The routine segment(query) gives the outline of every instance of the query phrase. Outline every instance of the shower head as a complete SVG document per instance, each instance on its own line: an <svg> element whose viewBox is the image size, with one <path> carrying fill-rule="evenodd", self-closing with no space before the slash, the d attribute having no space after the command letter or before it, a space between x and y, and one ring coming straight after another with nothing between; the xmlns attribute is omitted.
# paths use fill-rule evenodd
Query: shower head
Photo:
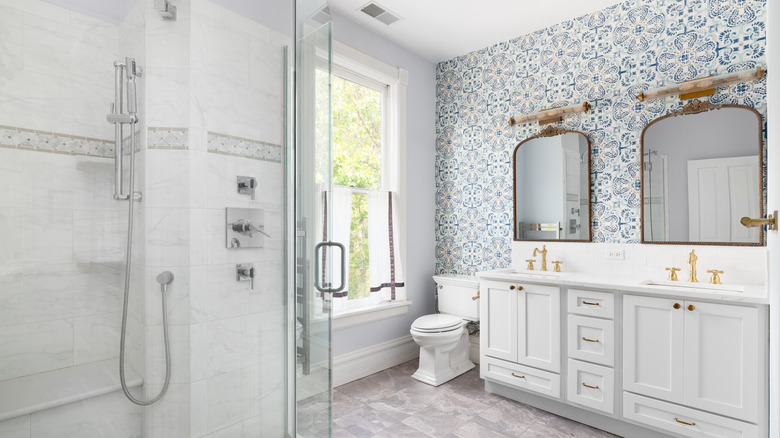
<svg viewBox="0 0 780 438"><path fill-rule="evenodd" d="M161 291L164 292L167 290L167 286L174 280L174 275L169 271L165 271L157 275L156 281L161 285Z"/></svg>

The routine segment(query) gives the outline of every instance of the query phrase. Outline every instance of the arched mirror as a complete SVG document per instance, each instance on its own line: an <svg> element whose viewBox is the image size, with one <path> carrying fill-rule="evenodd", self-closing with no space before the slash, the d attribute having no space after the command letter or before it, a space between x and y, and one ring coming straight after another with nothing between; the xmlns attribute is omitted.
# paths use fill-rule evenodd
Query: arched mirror
<svg viewBox="0 0 780 438"><path fill-rule="evenodd" d="M586 135L577 131L571 131L549 126L538 134L524 140L517 145L513 153L514 186L514 240L535 240L590 241L590 142Z"/></svg>
<svg viewBox="0 0 780 438"><path fill-rule="evenodd" d="M762 228L746 228L739 222L742 217L763 217L765 208L763 199L764 177L762 117L755 109L740 105L716 105L695 100L678 111L653 120L644 129L641 140L642 164L642 243L682 244L763 245L764 235Z"/></svg>

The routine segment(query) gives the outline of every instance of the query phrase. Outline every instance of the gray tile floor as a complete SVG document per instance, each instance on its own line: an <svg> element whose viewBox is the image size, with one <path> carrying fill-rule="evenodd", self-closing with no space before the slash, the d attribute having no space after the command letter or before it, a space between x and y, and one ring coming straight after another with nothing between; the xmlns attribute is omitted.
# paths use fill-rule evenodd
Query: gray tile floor
<svg viewBox="0 0 780 438"><path fill-rule="evenodd" d="M478 367L459 377L438 387L434 387L418 382L410 377L417 367L417 359L335 388L333 398L333 438L422 438L426 437L459 438L516 437L529 438L550 437L613 438L611 434L484 391L484 381L479 378Z"/></svg>

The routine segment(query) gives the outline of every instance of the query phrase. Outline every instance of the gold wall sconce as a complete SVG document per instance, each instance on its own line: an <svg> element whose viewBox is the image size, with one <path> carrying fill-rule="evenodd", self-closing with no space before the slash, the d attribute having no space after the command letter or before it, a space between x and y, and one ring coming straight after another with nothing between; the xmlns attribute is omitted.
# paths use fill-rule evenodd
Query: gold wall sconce
<svg viewBox="0 0 780 438"><path fill-rule="evenodd" d="M768 230L778 230L778 211L775 209L774 214L770 214L765 218L759 218L741 217L740 223L744 226L748 228L755 227L760 227L766 225Z"/></svg>
<svg viewBox="0 0 780 438"><path fill-rule="evenodd" d="M648 90L641 92L635 97L640 101L657 98L672 94L678 94L680 100L683 100L707 96L714 94L716 87L722 85L734 82L745 82L760 78L768 71L759 66L754 69L714 76L710 76L691 80L671 85Z"/></svg>
<svg viewBox="0 0 780 438"><path fill-rule="evenodd" d="M586 101L580 104L574 104L560 107L556 107L538 111L524 116L512 117L509 120L509 124L512 125L536 121L538 120L539 125L543 125L562 121L564 115L580 112L587 112L593 107Z"/></svg>

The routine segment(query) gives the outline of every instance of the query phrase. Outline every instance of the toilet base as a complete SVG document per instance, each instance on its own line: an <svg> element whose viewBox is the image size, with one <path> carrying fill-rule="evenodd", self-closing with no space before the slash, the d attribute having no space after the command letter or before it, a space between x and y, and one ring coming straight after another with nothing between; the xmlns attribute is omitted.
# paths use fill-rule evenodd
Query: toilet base
<svg viewBox="0 0 780 438"><path fill-rule="evenodd" d="M464 329L462 335L458 341L456 347L445 351L440 347L421 347L420 352L419 365L418 369L412 376L415 380L434 386L438 386L459 376L474 368L474 363L470 361L468 356L469 350L469 341L468 332Z"/></svg>

